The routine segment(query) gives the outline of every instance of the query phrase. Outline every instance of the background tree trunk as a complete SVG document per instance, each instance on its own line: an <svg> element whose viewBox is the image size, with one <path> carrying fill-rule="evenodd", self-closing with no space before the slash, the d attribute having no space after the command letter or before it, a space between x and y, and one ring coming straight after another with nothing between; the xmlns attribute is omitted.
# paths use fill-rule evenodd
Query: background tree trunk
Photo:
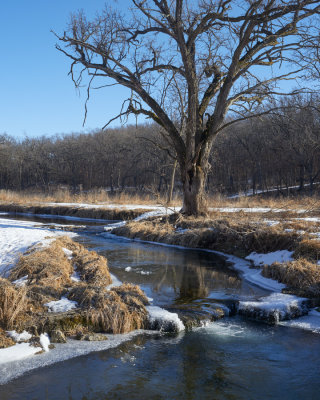
<svg viewBox="0 0 320 400"><path fill-rule="evenodd" d="M205 198L205 185L206 175L202 167L196 165L192 168L189 168L181 174L183 183L183 206L180 212L186 215L191 215L198 216L207 214L207 206Z"/></svg>

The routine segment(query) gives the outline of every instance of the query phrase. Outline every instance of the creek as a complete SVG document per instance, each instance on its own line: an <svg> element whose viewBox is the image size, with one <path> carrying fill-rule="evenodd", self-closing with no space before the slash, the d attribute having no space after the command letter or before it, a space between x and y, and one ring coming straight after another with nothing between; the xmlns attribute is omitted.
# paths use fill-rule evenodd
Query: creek
<svg viewBox="0 0 320 400"><path fill-rule="evenodd" d="M0 386L0 400L25 399L93 399L279 399L319 399L318 385L320 366L320 335L306 330L249 321L239 316L231 316L178 334L141 332L129 336L116 347L93 352L50 364L27 371L22 375ZM193 311L210 310L213 305L225 307L238 300L251 300L266 296L269 292L246 282L222 257L201 251L181 249L131 241L108 234L97 234L97 223L80 232L77 240L106 257L111 273L121 281L140 285L155 306L172 307L182 306ZM59 220L50 220L56 225L71 223ZM64 350L62 345L51 352Z"/></svg>

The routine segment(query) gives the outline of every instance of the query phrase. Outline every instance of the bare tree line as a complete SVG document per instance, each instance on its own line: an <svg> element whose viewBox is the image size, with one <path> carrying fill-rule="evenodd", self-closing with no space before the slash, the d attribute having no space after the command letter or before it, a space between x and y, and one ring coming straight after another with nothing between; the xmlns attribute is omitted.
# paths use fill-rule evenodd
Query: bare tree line
<svg viewBox="0 0 320 400"><path fill-rule="evenodd" d="M104 131L99 130L86 134L78 134L58 135L53 137L29 138L18 141L5 134L0 135L0 188L16 190L32 189L50 192L62 186L75 191L100 188L107 189L111 193L118 191L150 192L166 194L169 190L173 170L176 165L174 156L168 151L162 135L156 124L121 127ZM283 110L263 117L244 121L224 130L217 138L209 162L210 168L205 189L210 193L219 192L230 195L237 193L250 191L254 193L275 189L284 194L289 193L290 186L298 186L298 190L312 194L315 189L315 183L320 180L320 115L317 100L298 98L293 99L287 98L283 103ZM182 181L178 169L175 176L174 193L181 193Z"/></svg>
<svg viewBox="0 0 320 400"><path fill-rule="evenodd" d="M56 48L67 57L70 64L70 75L76 87L86 86L89 101L91 89L105 89L114 85L126 87L131 93L116 116L110 122L118 118L127 118L130 114L145 116L161 127L167 150L173 152L179 167L183 202L182 213L188 215L206 215L207 207L205 190L210 168L210 158L221 133L225 128L258 115L266 115L264 105L276 98L289 94L305 93L314 89L313 85L307 85L307 77L313 73L313 66L319 64L318 49L320 2L313 0L292 0L287 1L269 0L132 0L127 12L123 13L120 8L106 6L92 19L88 19L82 10L73 14L63 34L56 34L58 41ZM296 88L284 89L281 83L290 80L301 84Z"/></svg>

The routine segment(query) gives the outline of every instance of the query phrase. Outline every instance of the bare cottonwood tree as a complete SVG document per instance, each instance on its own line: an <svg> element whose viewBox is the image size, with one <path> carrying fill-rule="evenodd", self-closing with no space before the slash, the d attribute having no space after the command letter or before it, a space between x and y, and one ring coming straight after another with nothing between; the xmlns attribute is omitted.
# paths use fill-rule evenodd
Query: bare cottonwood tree
<svg viewBox="0 0 320 400"><path fill-rule="evenodd" d="M216 136L227 126L263 112L260 104L284 92L279 82L301 77L303 67L301 63L297 66L292 63L293 55L301 46L299 34L307 32L308 27L320 10L320 2L311 0L193 0L132 0L132 8L123 14L107 7L93 21L88 21L82 11L72 16L67 32L58 37L63 44L56 48L72 59L71 74L76 86L82 85L85 71L89 74L88 87L88 97L95 80L99 86L118 84L131 89L131 95L124 103L118 117L125 117L130 114L143 115L150 118L162 127L165 140L169 148L174 149L180 169L184 195L183 212L190 215L206 214L205 197L205 183L208 172L208 160Z"/></svg>

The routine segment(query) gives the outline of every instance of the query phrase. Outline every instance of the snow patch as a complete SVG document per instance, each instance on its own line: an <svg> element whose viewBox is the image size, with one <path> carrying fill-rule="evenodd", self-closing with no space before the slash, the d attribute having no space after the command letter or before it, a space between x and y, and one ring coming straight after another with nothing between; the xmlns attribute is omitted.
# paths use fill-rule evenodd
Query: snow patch
<svg viewBox="0 0 320 400"><path fill-rule="evenodd" d="M277 251L264 254L260 253L253 252L245 258L245 259L253 262L254 266L258 266L269 265L273 264L275 262L283 263L288 262L293 260L292 256L294 252L292 251L284 250L281 250Z"/></svg>
<svg viewBox="0 0 320 400"><path fill-rule="evenodd" d="M62 249L64 253L68 258L68 259L72 259L73 253L72 251L66 248L62 248Z"/></svg>
<svg viewBox="0 0 320 400"><path fill-rule="evenodd" d="M179 332L185 329L184 325L180 319L179 320L178 314L170 312L164 309L157 306L145 306L149 314L149 320L152 330L158 330L164 332Z"/></svg>
<svg viewBox="0 0 320 400"><path fill-rule="evenodd" d="M122 282L114 275L110 273L110 275L112 279L112 283L106 287L107 290L111 289L113 287L117 287L122 285Z"/></svg>
<svg viewBox="0 0 320 400"><path fill-rule="evenodd" d="M39 348L31 346L27 343L20 343L13 346L7 348L1 349L0 350L0 365L3 364L15 361L19 361L25 358L35 354L39 352ZM5 374L0 379L0 383L5 378Z"/></svg>
<svg viewBox="0 0 320 400"><path fill-rule="evenodd" d="M67 297L62 297L60 300L56 301L52 301L44 304L44 306L47 306L49 312L54 312L58 313L61 312L65 312L78 307L78 303L76 301L72 301L66 298Z"/></svg>
<svg viewBox="0 0 320 400"><path fill-rule="evenodd" d="M49 349L50 341L49 337L47 333L45 333L40 335L40 343L42 347L45 352L49 352Z"/></svg>
<svg viewBox="0 0 320 400"><path fill-rule="evenodd" d="M22 333L18 334L14 329L13 331L7 331L7 334L16 342L25 342L31 339L32 335L25 331L25 329Z"/></svg>
<svg viewBox="0 0 320 400"><path fill-rule="evenodd" d="M308 315L300 318L296 320L285 321L281 322L281 326L282 325L290 327L302 329L311 331L315 333L320 333L320 312L319 312L314 309L310 311Z"/></svg>
<svg viewBox="0 0 320 400"><path fill-rule="evenodd" d="M79 282L81 281L81 277L79 273L76 270L74 266L74 271L70 278L71 280L75 282Z"/></svg>
<svg viewBox="0 0 320 400"><path fill-rule="evenodd" d="M0 275L4 276L15 264L20 254L25 252L30 247L40 242L42 246L46 245L54 239L47 239L48 235L55 238L62 235L75 236L77 235L75 233L67 232L59 232L45 228L43 224L30 221L23 221L11 219L0 219Z"/></svg>
<svg viewBox="0 0 320 400"><path fill-rule="evenodd" d="M268 296L263 297L257 301L240 301L238 308L239 314L259 320L265 320L269 322L277 323L282 320L300 317L301 316L307 314L307 304L306 306L307 299L301 298L291 295L280 293L274 293Z"/></svg>
<svg viewBox="0 0 320 400"><path fill-rule="evenodd" d="M28 279L28 275L26 275L12 282L14 284L19 287L22 287L26 285Z"/></svg>

